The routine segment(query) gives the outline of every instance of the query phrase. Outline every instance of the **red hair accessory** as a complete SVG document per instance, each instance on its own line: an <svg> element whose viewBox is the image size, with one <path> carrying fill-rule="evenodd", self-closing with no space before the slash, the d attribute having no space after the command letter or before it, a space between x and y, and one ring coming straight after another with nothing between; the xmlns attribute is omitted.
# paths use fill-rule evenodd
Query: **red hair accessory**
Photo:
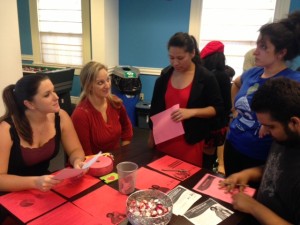
<svg viewBox="0 0 300 225"><path fill-rule="evenodd" d="M222 42L218 41L212 41L208 43L207 43L205 47L204 47L200 53L200 56L203 60L203 58L207 57L207 56L217 52L221 52L224 53L224 44Z"/></svg>

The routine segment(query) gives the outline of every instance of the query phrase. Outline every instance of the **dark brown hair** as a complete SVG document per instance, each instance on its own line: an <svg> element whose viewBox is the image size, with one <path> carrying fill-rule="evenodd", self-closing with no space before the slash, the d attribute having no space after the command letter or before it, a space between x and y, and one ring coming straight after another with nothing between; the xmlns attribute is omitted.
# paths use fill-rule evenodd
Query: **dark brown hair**
<svg viewBox="0 0 300 225"><path fill-rule="evenodd" d="M32 101L34 96L36 95L41 82L50 78L46 77L48 76L35 74L36 75L27 75L18 80L16 84L12 84L7 86L3 91L2 96L5 107L5 114L0 117L0 122L10 117L14 120L15 128L16 126L17 131L24 140L31 144L33 143L32 130L28 120L26 116L25 117L25 112L27 108L24 103L25 100Z"/></svg>
<svg viewBox="0 0 300 225"><path fill-rule="evenodd" d="M183 32L177 32L169 40L167 48L169 49L171 47L176 47L183 48L186 52L193 53L194 51L195 55L193 59L193 62L197 63L201 65L201 59L199 55L199 51L196 39L193 36Z"/></svg>
<svg viewBox="0 0 300 225"><path fill-rule="evenodd" d="M283 60L291 60L300 54L300 11L296 11L288 15L288 17L277 22L266 24L262 26L259 30L262 38L269 37L270 41L275 47L275 51L278 52L284 49L288 50Z"/></svg>

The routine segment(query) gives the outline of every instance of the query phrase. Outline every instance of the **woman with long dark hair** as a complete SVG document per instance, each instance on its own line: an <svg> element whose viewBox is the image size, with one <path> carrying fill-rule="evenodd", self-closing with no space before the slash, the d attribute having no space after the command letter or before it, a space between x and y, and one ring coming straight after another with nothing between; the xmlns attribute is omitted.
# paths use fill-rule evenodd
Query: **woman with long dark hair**
<svg viewBox="0 0 300 225"><path fill-rule="evenodd" d="M154 115L167 109L179 103L180 108L171 113L171 117L173 121L183 123L185 134L162 143L156 145L155 148L174 157L181 159L196 165L202 166L202 152L204 143L204 139L210 131L212 123L214 122L213 118L223 110L223 104L218 84L213 74L202 66L200 60L198 47L195 38L187 33L179 32L171 37L168 43L169 60L171 65L163 69L160 76L156 81L153 93L150 112L150 116ZM150 145L154 146L152 133L149 139ZM150 127L153 125L150 122Z"/></svg>
<svg viewBox="0 0 300 225"><path fill-rule="evenodd" d="M54 90L54 86L48 77L43 75L27 75L18 80L17 84L8 85L3 91L3 99L6 109L5 113L0 119L0 191L17 191L29 189L38 189L42 191L48 191L61 181L54 179L53 175L49 175L48 169L50 160L58 154L61 141L70 163L75 168L81 168L85 159L83 150L76 133L71 120L68 114L60 108L57 95Z"/></svg>

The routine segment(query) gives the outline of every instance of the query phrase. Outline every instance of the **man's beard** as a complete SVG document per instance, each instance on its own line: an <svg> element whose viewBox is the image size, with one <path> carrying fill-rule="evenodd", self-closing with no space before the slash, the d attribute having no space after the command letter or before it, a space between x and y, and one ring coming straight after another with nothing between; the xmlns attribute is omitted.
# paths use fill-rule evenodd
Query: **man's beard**
<svg viewBox="0 0 300 225"><path fill-rule="evenodd" d="M291 147L300 146L300 137L298 133L296 132L291 131L286 125L285 128L284 127L287 137L287 139L285 140L280 141L275 139L275 140L278 144L283 145L287 147Z"/></svg>

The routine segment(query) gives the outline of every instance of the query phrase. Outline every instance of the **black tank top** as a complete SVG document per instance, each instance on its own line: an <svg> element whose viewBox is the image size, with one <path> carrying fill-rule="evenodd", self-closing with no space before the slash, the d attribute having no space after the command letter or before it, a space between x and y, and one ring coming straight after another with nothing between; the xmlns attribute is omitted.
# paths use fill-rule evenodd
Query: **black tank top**
<svg viewBox="0 0 300 225"><path fill-rule="evenodd" d="M4 120L11 125L10 131L11 139L13 140L13 144L10 153L8 169L8 174L11 174L23 176L35 176L44 175L49 173L48 169L50 162L50 160L54 158L58 153L59 151L61 135L60 122L60 118L58 113L56 113L55 116L55 127L56 133L54 139L55 139L55 143L54 148L55 148L51 157L39 163L34 165L28 166L25 163L22 155L20 143L20 139L17 132L14 124L11 117Z"/></svg>

